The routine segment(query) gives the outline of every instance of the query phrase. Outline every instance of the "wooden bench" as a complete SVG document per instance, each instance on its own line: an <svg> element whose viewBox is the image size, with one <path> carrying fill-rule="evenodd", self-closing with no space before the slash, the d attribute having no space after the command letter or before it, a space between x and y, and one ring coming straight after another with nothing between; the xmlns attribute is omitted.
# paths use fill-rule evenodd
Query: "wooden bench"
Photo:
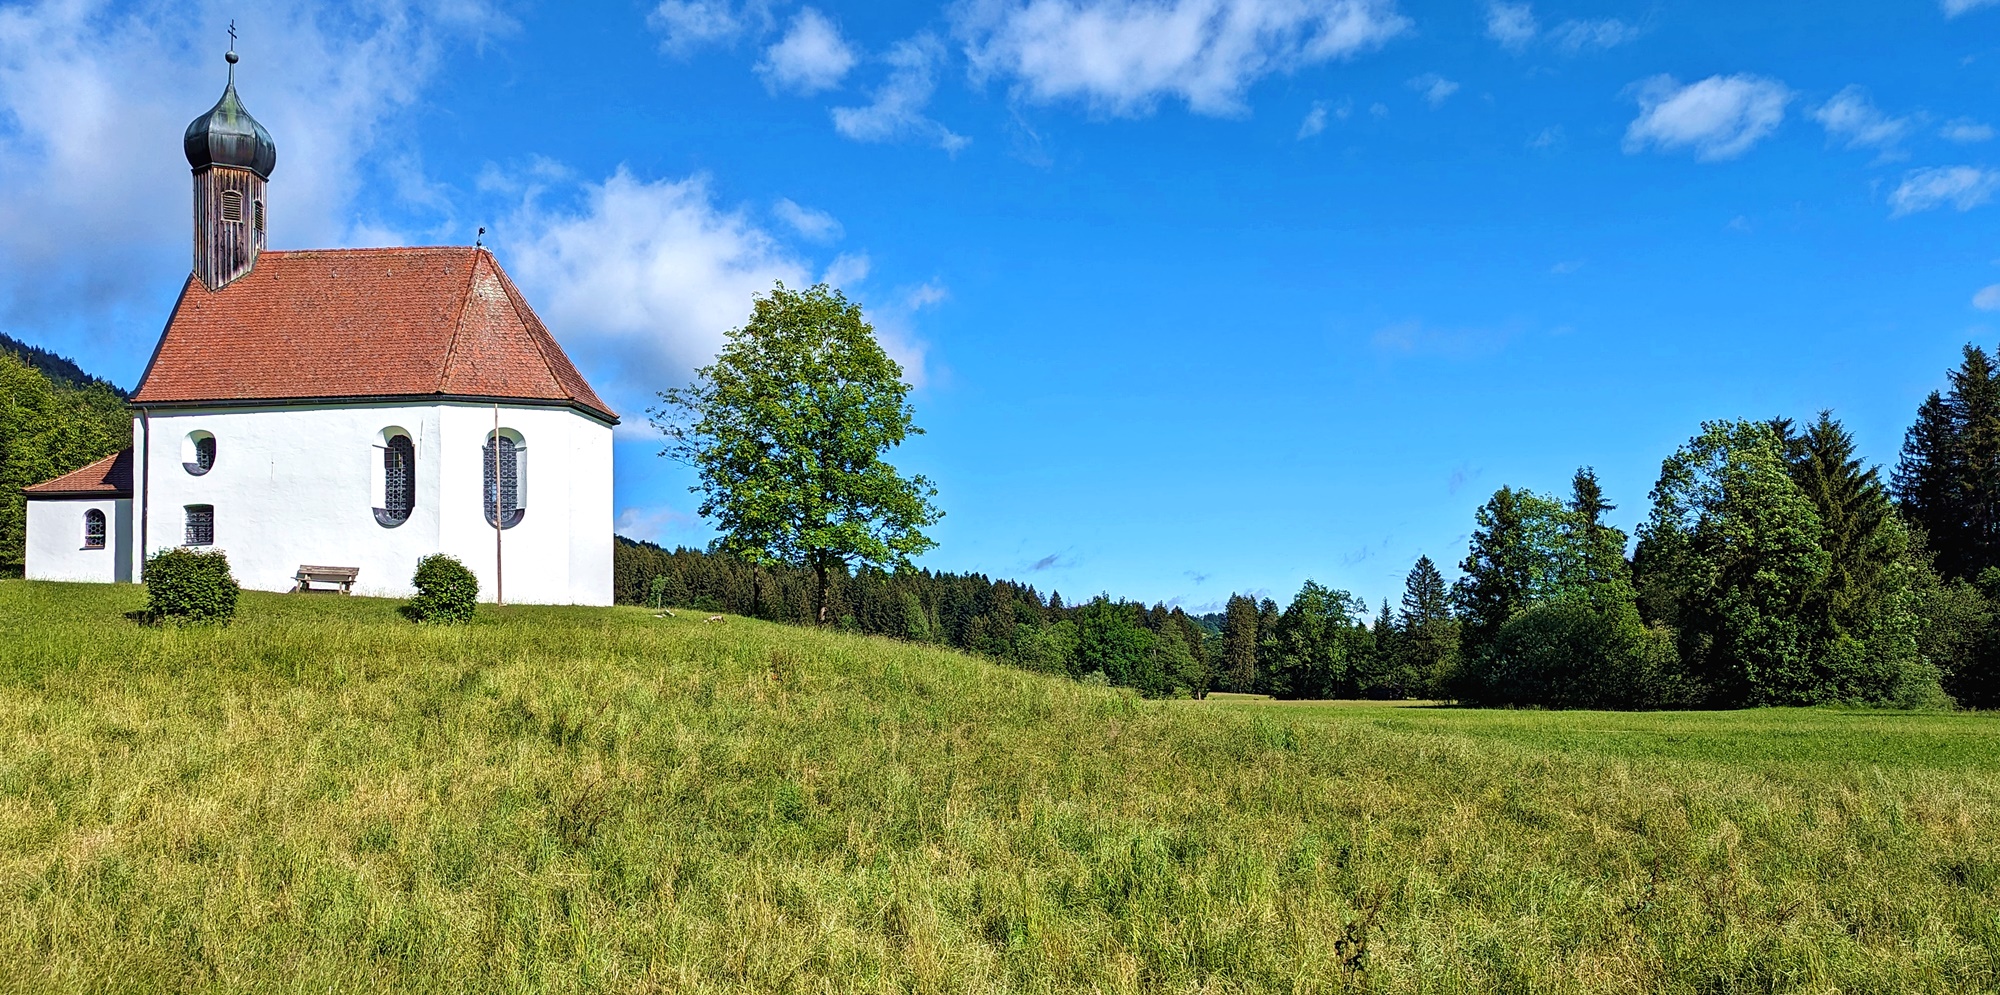
<svg viewBox="0 0 2000 995"><path fill-rule="evenodd" d="M312 592L314 584L338 585L340 592L344 594L351 594L351 587L358 575L358 568L333 566L301 565L295 575L296 585L293 592Z"/></svg>

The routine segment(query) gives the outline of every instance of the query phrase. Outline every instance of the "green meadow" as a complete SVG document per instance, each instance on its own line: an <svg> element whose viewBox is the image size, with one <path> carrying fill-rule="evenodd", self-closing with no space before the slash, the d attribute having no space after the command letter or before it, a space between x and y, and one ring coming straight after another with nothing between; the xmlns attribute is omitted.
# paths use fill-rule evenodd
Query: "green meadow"
<svg viewBox="0 0 2000 995"><path fill-rule="evenodd" d="M281 991L758 992L1968 992L2000 989L2000 719L1980 714L1818 710L1624 714L1214 700L1157 702L1010 669L947 650L691 613L662 619L643 609L485 608L464 628L415 627L376 599L247 594L228 628L147 628L127 618L144 604L140 588L0 582L0 991L69 992Z"/></svg>

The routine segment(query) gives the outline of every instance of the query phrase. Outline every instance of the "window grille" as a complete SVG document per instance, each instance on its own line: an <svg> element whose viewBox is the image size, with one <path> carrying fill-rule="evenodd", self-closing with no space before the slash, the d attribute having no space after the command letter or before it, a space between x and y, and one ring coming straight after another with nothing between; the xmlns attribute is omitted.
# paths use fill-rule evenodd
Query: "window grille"
<svg viewBox="0 0 2000 995"><path fill-rule="evenodd" d="M89 549L101 549L106 547L107 528L106 517L101 510L88 509L83 514L84 530L84 548Z"/></svg>
<svg viewBox="0 0 2000 995"><path fill-rule="evenodd" d="M239 223L243 220L242 207L242 193L233 190L221 192L221 216L223 221L228 222Z"/></svg>
<svg viewBox="0 0 2000 995"><path fill-rule="evenodd" d="M414 506L414 445L407 435L396 435L389 439L384 449L385 507L377 518L387 525L399 524L407 519Z"/></svg>
<svg viewBox="0 0 2000 995"><path fill-rule="evenodd" d="M206 473L214 466L216 451L216 441L211 435L197 439L194 446L196 458L195 465L197 473Z"/></svg>
<svg viewBox="0 0 2000 995"><path fill-rule="evenodd" d="M192 546L201 546L212 545L214 541L214 511L212 505L190 505L185 508L186 514L185 545Z"/></svg>
<svg viewBox="0 0 2000 995"><path fill-rule="evenodd" d="M496 496L499 513L497 523L502 528L511 528L523 518L525 510L520 499L520 467L523 448L504 436L496 437L490 435L482 453L484 488L484 511L489 525L496 524ZM496 489L496 441L498 445L498 477Z"/></svg>

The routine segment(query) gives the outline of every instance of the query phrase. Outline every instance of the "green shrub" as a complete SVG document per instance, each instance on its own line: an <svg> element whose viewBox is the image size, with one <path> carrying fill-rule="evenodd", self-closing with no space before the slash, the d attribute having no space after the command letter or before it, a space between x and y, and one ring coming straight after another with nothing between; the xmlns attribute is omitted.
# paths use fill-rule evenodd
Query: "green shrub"
<svg viewBox="0 0 2000 995"><path fill-rule="evenodd" d="M454 624L468 621L473 617L479 589L478 581L472 572L454 557L444 554L434 554L419 561L412 581L418 593L406 606L406 614L415 621Z"/></svg>
<svg viewBox="0 0 2000 995"><path fill-rule="evenodd" d="M201 551L185 548L161 550L148 559L143 573L148 595L147 616L151 621L204 622L226 623L233 617L240 589L232 576L226 554L221 550Z"/></svg>
<svg viewBox="0 0 2000 995"><path fill-rule="evenodd" d="M1467 697L1484 704L1528 704L1564 708L1663 708L1689 705L1698 697L1680 672L1671 634L1663 629L1646 627L1630 598L1607 598L1600 604L1579 596L1540 601L1506 622L1476 675L1480 686Z"/></svg>

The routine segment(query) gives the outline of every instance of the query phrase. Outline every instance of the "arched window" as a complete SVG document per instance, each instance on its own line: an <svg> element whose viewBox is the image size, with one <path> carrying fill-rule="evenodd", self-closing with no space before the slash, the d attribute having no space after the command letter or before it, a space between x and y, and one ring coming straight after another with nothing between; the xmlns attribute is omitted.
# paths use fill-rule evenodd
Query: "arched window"
<svg viewBox="0 0 2000 995"><path fill-rule="evenodd" d="M226 222L239 223L243 220L242 202L243 196L241 192L233 190L221 191L220 210L222 220Z"/></svg>
<svg viewBox="0 0 2000 995"><path fill-rule="evenodd" d="M205 431L190 432L183 447L184 469L192 475L204 475L213 468L216 456L216 441L213 435Z"/></svg>
<svg viewBox="0 0 2000 995"><path fill-rule="evenodd" d="M205 546L214 544L214 510L212 505L185 505L186 521L184 544L188 546Z"/></svg>
<svg viewBox="0 0 2000 995"><path fill-rule="evenodd" d="M260 199L253 202L254 210L254 229L259 233L263 233L265 225L264 204Z"/></svg>
<svg viewBox="0 0 2000 995"><path fill-rule="evenodd" d="M482 451L484 486L484 510L488 525L498 524L502 528L511 528L520 522L525 514L525 446L518 436L504 430L496 435L490 432Z"/></svg>
<svg viewBox="0 0 2000 995"><path fill-rule="evenodd" d="M414 507L415 491L415 455L413 442L408 435L397 434L388 436L383 447L383 507L374 510L378 523L388 527L394 527L406 521Z"/></svg>
<svg viewBox="0 0 2000 995"><path fill-rule="evenodd" d="M102 511L97 509L88 509L83 514L84 536L84 549L102 549L106 547L107 528L106 517Z"/></svg>

